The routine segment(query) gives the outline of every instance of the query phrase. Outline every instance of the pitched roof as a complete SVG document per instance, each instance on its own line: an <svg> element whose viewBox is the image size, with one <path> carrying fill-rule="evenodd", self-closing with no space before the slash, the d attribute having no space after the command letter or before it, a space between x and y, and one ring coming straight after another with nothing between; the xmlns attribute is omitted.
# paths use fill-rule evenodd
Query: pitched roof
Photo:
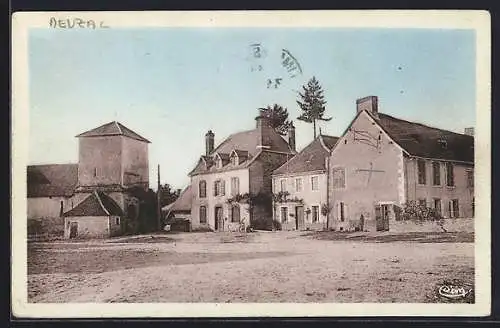
<svg viewBox="0 0 500 328"><path fill-rule="evenodd" d="M292 158L274 171L273 174L278 174L301 173L321 170L325 170L325 159L329 154L329 152L333 147L338 139L338 137L320 135L308 145ZM328 150L324 148L325 146L329 149Z"/></svg>
<svg viewBox="0 0 500 328"><path fill-rule="evenodd" d="M76 187L78 180L78 164L50 164L48 165L29 165L27 168L27 197L52 197L63 196L68 197L72 195Z"/></svg>
<svg viewBox="0 0 500 328"><path fill-rule="evenodd" d="M243 154L245 151L248 155L248 160L239 164L242 168L248 163L261 151L259 147L261 142L260 137L260 132L257 128L255 129L232 134L217 146L208 156L212 156L216 153L223 154L230 154L233 150L237 150L238 152ZM273 130L269 134L269 142L267 150L287 153L291 153L290 147L283 137L282 137ZM194 169L190 173L190 175L199 173L208 172L200 159ZM211 166L210 171L216 171L218 170ZM201 157L206 159L206 155ZM228 170L224 168L220 170Z"/></svg>
<svg viewBox="0 0 500 328"><path fill-rule="evenodd" d="M95 191L86 198L75 207L62 215L68 217L100 216L123 216L123 211L116 202L104 193L100 191Z"/></svg>
<svg viewBox="0 0 500 328"><path fill-rule="evenodd" d="M75 137L89 137L106 136L110 136L119 135L126 136L133 139L149 143L151 142L135 132L116 121L114 121L109 123L105 124L93 129L80 134Z"/></svg>
<svg viewBox="0 0 500 328"><path fill-rule="evenodd" d="M181 193L177 199L172 203L167 205L162 208L163 211L178 212L176 211L185 212L189 212L191 211L192 201L192 189L191 185L188 185Z"/></svg>
<svg viewBox="0 0 500 328"><path fill-rule="evenodd" d="M378 119L372 116L392 139L410 154L419 157L449 160L467 162L474 162L474 137L428 126L420 123L412 122L396 118L386 114L378 113ZM442 140L446 141L445 147L440 141Z"/></svg>

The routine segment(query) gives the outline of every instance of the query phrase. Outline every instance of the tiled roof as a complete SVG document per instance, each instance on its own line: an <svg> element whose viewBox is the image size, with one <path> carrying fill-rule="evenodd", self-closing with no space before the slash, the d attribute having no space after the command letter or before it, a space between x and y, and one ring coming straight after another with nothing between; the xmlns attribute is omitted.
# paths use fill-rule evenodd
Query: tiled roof
<svg viewBox="0 0 500 328"><path fill-rule="evenodd" d="M149 143L151 142L149 141L135 132L118 122L115 121L108 123L86 132L77 135L77 137L86 137L107 136L122 135L141 141Z"/></svg>
<svg viewBox="0 0 500 328"><path fill-rule="evenodd" d="M240 149L236 149L232 151L237 154L236 155L241 158L247 158L249 154L248 151L238 150Z"/></svg>
<svg viewBox="0 0 500 328"><path fill-rule="evenodd" d="M123 211L115 201L108 196L102 192L98 191L94 191L94 192L77 205L76 207L67 212L62 215L68 217L97 216L123 216Z"/></svg>
<svg viewBox="0 0 500 328"><path fill-rule="evenodd" d="M63 196L68 197L72 195L76 187L78 180L78 164L50 164L48 165L31 165L27 167L27 197L52 197Z"/></svg>
<svg viewBox="0 0 500 328"><path fill-rule="evenodd" d="M278 174L301 173L321 170L325 170L325 158L329 155L329 151L323 146L322 141L329 150L332 149L338 139L338 137L320 135L291 159L273 172L273 174Z"/></svg>
<svg viewBox="0 0 500 328"><path fill-rule="evenodd" d="M378 119L374 118L391 138L411 155L427 158L437 159L452 160L466 162L474 162L474 137L449 131L427 126L423 124L402 120L383 113L378 113ZM441 141L445 140L445 146Z"/></svg>
<svg viewBox="0 0 500 328"><path fill-rule="evenodd" d="M228 137L211 152L210 157L216 153L223 154L230 154L233 150L237 150L240 154L246 152L248 160L240 163L239 166L244 167L252 158L258 154L260 150L259 147L261 142L259 129L252 129L254 130L245 131L233 134ZM290 153L291 151L287 142L278 134L273 129L269 136L270 143L268 144L269 148L266 148L266 150ZM190 175L212 171L214 172L218 170L213 166L206 170L201 159L190 173ZM201 157L206 160L206 155ZM224 168L220 170L228 170Z"/></svg>
<svg viewBox="0 0 500 328"><path fill-rule="evenodd" d="M191 211L192 201L192 189L191 185L189 185L183 190L177 199L177 200L170 204L163 207L162 210L165 211L169 211L174 212L178 211L183 212L189 212Z"/></svg>

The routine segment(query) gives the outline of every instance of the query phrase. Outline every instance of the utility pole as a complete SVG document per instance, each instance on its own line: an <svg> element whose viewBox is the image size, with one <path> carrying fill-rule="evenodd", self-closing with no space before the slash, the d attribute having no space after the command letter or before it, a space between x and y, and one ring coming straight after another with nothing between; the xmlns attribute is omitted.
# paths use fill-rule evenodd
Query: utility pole
<svg viewBox="0 0 500 328"><path fill-rule="evenodd" d="M157 227L158 231L161 231L161 193L160 174L160 166L158 163L157 170Z"/></svg>

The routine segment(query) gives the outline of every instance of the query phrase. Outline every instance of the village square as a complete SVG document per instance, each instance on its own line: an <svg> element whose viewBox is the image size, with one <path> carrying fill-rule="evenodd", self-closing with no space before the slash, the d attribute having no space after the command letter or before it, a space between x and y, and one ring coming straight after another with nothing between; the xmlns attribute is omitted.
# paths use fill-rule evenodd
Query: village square
<svg viewBox="0 0 500 328"><path fill-rule="evenodd" d="M271 108L257 110L253 130L237 131L216 143L215 130L202 135L206 150L189 174L192 183L176 193L177 198L160 209L161 192L149 190L148 140L119 122L114 121L79 134L79 161L75 164L33 165L28 167L29 296L32 301L189 301L255 302L260 301L343 301L434 302L447 299L435 293L436 286L452 276L463 284L472 284L474 227L474 145L473 128L467 128L460 134L404 120L379 112L377 96L368 96L356 100L352 109L353 120L341 136L330 136L319 133L304 149L296 149L294 123L288 121L283 136L273 124L278 110ZM139 290L130 289L136 275L151 275L151 283ZM364 275L380 275L377 283L358 284ZM120 278L104 289L118 271ZM426 292L416 292L424 282Z"/></svg>
<svg viewBox="0 0 500 328"><path fill-rule="evenodd" d="M463 31L441 32L366 30L296 30L293 34L280 29L242 30L170 29L117 31L112 28L92 31L96 34L59 34L53 31L33 31L32 65L34 90L30 98L30 160L26 172L28 303L126 303L187 302L232 303L475 303L475 221L490 219L476 216L475 163L474 78L474 35ZM74 47L72 57L61 55L62 49L55 40ZM76 71L80 78L63 80Z"/></svg>

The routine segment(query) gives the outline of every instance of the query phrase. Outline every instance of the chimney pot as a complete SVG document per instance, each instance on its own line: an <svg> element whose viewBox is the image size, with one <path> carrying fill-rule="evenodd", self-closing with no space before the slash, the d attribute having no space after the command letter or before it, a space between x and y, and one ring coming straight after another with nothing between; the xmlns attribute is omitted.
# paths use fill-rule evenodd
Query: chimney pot
<svg viewBox="0 0 500 328"><path fill-rule="evenodd" d="M464 129L464 133L465 135L474 136L474 127L469 127Z"/></svg>
<svg viewBox="0 0 500 328"><path fill-rule="evenodd" d="M296 151L295 131L295 128L292 121L289 127L288 132L288 142L291 149L291 150Z"/></svg>
<svg viewBox="0 0 500 328"><path fill-rule="evenodd" d="M206 153L207 157L214 149L214 134L210 129L205 135Z"/></svg>
<svg viewBox="0 0 500 328"><path fill-rule="evenodd" d="M361 98L356 100L357 113L361 112L361 111L365 110L371 114L378 118L378 97L376 96L366 96L368 97Z"/></svg>

